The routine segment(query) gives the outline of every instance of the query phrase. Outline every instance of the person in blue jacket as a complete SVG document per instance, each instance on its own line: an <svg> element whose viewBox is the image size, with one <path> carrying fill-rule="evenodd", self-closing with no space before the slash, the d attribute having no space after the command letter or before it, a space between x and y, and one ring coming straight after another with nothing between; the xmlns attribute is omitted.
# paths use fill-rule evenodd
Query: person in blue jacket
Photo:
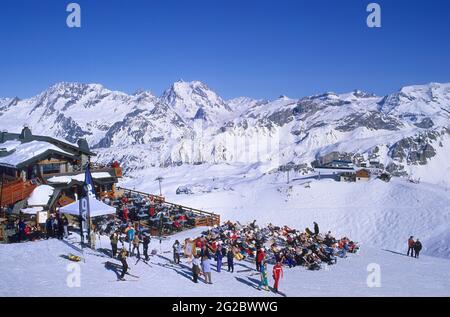
<svg viewBox="0 0 450 317"><path fill-rule="evenodd" d="M135 235L135 230L133 226L129 225L127 229L126 228L126 232L129 244L129 252L131 255L131 249L132 243L134 239Z"/></svg>
<svg viewBox="0 0 450 317"><path fill-rule="evenodd" d="M260 275L261 279L258 288L258 290L264 289L265 291L269 291L268 279L267 264L265 260L263 260L259 268L260 270Z"/></svg>
<svg viewBox="0 0 450 317"><path fill-rule="evenodd" d="M217 264L217 272L219 273L221 272L222 264L223 255L222 254L222 249L220 245L217 248L215 255Z"/></svg>
<svg viewBox="0 0 450 317"><path fill-rule="evenodd" d="M22 218L20 219L18 223L18 242L20 242L24 240L25 238L25 229L26 225Z"/></svg>

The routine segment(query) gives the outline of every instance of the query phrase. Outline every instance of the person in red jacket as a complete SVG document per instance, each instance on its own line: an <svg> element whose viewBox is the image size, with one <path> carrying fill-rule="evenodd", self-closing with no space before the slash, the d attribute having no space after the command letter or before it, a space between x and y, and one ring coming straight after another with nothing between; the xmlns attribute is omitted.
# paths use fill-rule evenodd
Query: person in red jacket
<svg viewBox="0 0 450 317"><path fill-rule="evenodd" d="M154 205L151 205L149 208L149 215L152 219L155 215L155 209Z"/></svg>
<svg viewBox="0 0 450 317"><path fill-rule="evenodd" d="M277 262L275 266L274 265L273 270L274 286L275 292L278 292L279 281L283 276L283 271L282 266L280 262Z"/></svg>
<svg viewBox="0 0 450 317"><path fill-rule="evenodd" d="M408 248L407 255L408 257L411 251L411 257L414 257L414 244L415 242L413 238L415 237L411 236L408 240Z"/></svg>
<svg viewBox="0 0 450 317"><path fill-rule="evenodd" d="M129 218L129 212L127 207L124 207L123 212L123 218L125 223L127 223Z"/></svg>
<svg viewBox="0 0 450 317"><path fill-rule="evenodd" d="M260 270L262 261L265 259L265 255L264 248L260 248L257 252L256 257L256 269L259 273Z"/></svg>

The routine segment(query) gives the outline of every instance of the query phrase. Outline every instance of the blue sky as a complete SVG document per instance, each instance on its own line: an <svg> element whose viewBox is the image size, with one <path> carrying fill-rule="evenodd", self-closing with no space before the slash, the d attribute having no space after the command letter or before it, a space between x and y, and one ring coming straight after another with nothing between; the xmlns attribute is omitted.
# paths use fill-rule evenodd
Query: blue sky
<svg viewBox="0 0 450 317"><path fill-rule="evenodd" d="M399 0L377 1L382 7L382 29L371 29L366 26L366 7L370 0L109 0L1 0L0 8L0 97L31 97L58 81L97 82L111 89L132 93L139 88L149 90L158 95L173 82L179 79L203 81L225 98L230 98L244 95L257 98L275 98L282 94L297 97L328 91L345 92L358 88L382 95L398 90L401 86L431 82L450 82L450 0ZM82 29L69 29L66 25L66 5L71 2L80 3L82 11Z"/></svg>

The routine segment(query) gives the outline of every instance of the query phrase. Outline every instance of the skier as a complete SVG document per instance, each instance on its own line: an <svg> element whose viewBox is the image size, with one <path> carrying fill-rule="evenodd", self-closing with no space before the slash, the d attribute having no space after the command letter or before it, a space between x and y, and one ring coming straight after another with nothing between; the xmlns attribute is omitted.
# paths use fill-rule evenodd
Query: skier
<svg viewBox="0 0 450 317"><path fill-rule="evenodd" d="M110 237L111 246L112 250L112 257L115 258L117 254L117 251L118 247L117 247L119 239L117 232L113 232L113 233Z"/></svg>
<svg viewBox="0 0 450 317"><path fill-rule="evenodd" d="M179 264L180 262L180 256L182 251L181 249L181 245L179 241L177 240L176 240L172 247L173 249L173 259L175 264Z"/></svg>
<svg viewBox="0 0 450 317"><path fill-rule="evenodd" d="M136 249L137 251L136 257L139 259L140 257L140 253L139 246L141 241L140 240L139 235L136 234L133 239L132 241L133 247L131 253L132 257L135 253L134 253Z"/></svg>
<svg viewBox="0 0 450 317"><path fill-rule="evenodd" d="M143 243L143 251L146 263L148 260L149 262L148 248L151 240L149 235L148 234L144 234Z"/></svg>
<svg viewBox="0 0 450 317"><path fill-rule="evenodd" d="M408 240L408 248L407 255L408 257L411 251L411 257L414 257L414 242L415 244L413 237L414 236L410 236L410 238Z"/></svg>
<svg viewBox="0 0 450 317"><path fill-rule="evenodd" d="M231 247L230 247L227 252L227 258L228 272L234 272L234 255Z"/></svg>
<svg viewBox="0 0 450 317"><path fill-rule="evenodd" d="M422 245L418 238L414 244L414 246L415 258L419 258L419 255L422 248Z"/></svg>
<svg viewBox="0 0 450 317"><path fill-rule="evenodd" d="M120 280L124 280L125 274L126 274L128 270L128 266L127 261L126 262L128 251L124 248L123 247L119 255L119 258L122 264L122 272L120 277L119 278Z"/></svg>
<svg viewBox="0 0 450 317"><path fill-rule="evenodd" d="M198 277L200 273L200 262L199 257L196 253L192 261L192 265L193 281L194 283L198 283Z"/></svg>
<svg viewBox="0 0 450 317"><path fill-rule="evenodd" d="M213 284L212 282L211 273L210 260L207 255L203 256L201 263L203 274L204 272L205 279L205 283L208 284Z"/></svg>
<svg viewBox="0 0 450 317"><path fill-rule="evenodd" d="M217 272L219 273L221 272L222 262L223 257L221 248L222 247L218 246L215 254L217 266Z"/></svg>
<svg viewBox="0 0 450 317"><path fill-rule="evenodd" d="M273 270L274 286L275 292L279 292L278 291L279 282L280 278L283 278L283 271L282 266L280 262L277 262L275 266L274 265Z"/></svg>
<svg viewBox="0 0 450 317"><path fill-rule="evenodd" d="M265 261L266 260L263 260L260 265L260 273L261 279L260 283L258 287L258 290L261 290L263 287L265 291L269 291L268 281L267 270L267 265Z"/></svg>

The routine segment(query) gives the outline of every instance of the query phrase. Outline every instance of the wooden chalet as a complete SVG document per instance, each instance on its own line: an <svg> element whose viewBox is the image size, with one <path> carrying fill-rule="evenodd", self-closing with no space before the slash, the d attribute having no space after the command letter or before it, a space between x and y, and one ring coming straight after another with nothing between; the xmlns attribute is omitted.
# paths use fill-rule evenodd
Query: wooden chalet
<svg viewBox="0 0 450 317"><path fill-rule="evenodd" d="M361 169L356 172L355 179L356 182L366 182L370 180L370 171L366 169Z"/></svg>
<svg viewBox="0 0 450 317"><path fill-rule="evenodd" d="M24 127L20 134L4 132L0 133L0 207L10 207L13 211L16 204L21 203L22 208L26 206L24 202L38 186L46 184L54 188L53 194L45 207L50 210L58 206L63 206L75 200L77 196L81 194L82 185L84 181L84 174L83 169L96 154L90 150L88 143L85 139L78 140L77 145L46 136L33 135L29 127ZM97 193L101 196L114 194L115 185L122 174L121 168L117 165L113 166L93 166L91 169Z"/></svg>

